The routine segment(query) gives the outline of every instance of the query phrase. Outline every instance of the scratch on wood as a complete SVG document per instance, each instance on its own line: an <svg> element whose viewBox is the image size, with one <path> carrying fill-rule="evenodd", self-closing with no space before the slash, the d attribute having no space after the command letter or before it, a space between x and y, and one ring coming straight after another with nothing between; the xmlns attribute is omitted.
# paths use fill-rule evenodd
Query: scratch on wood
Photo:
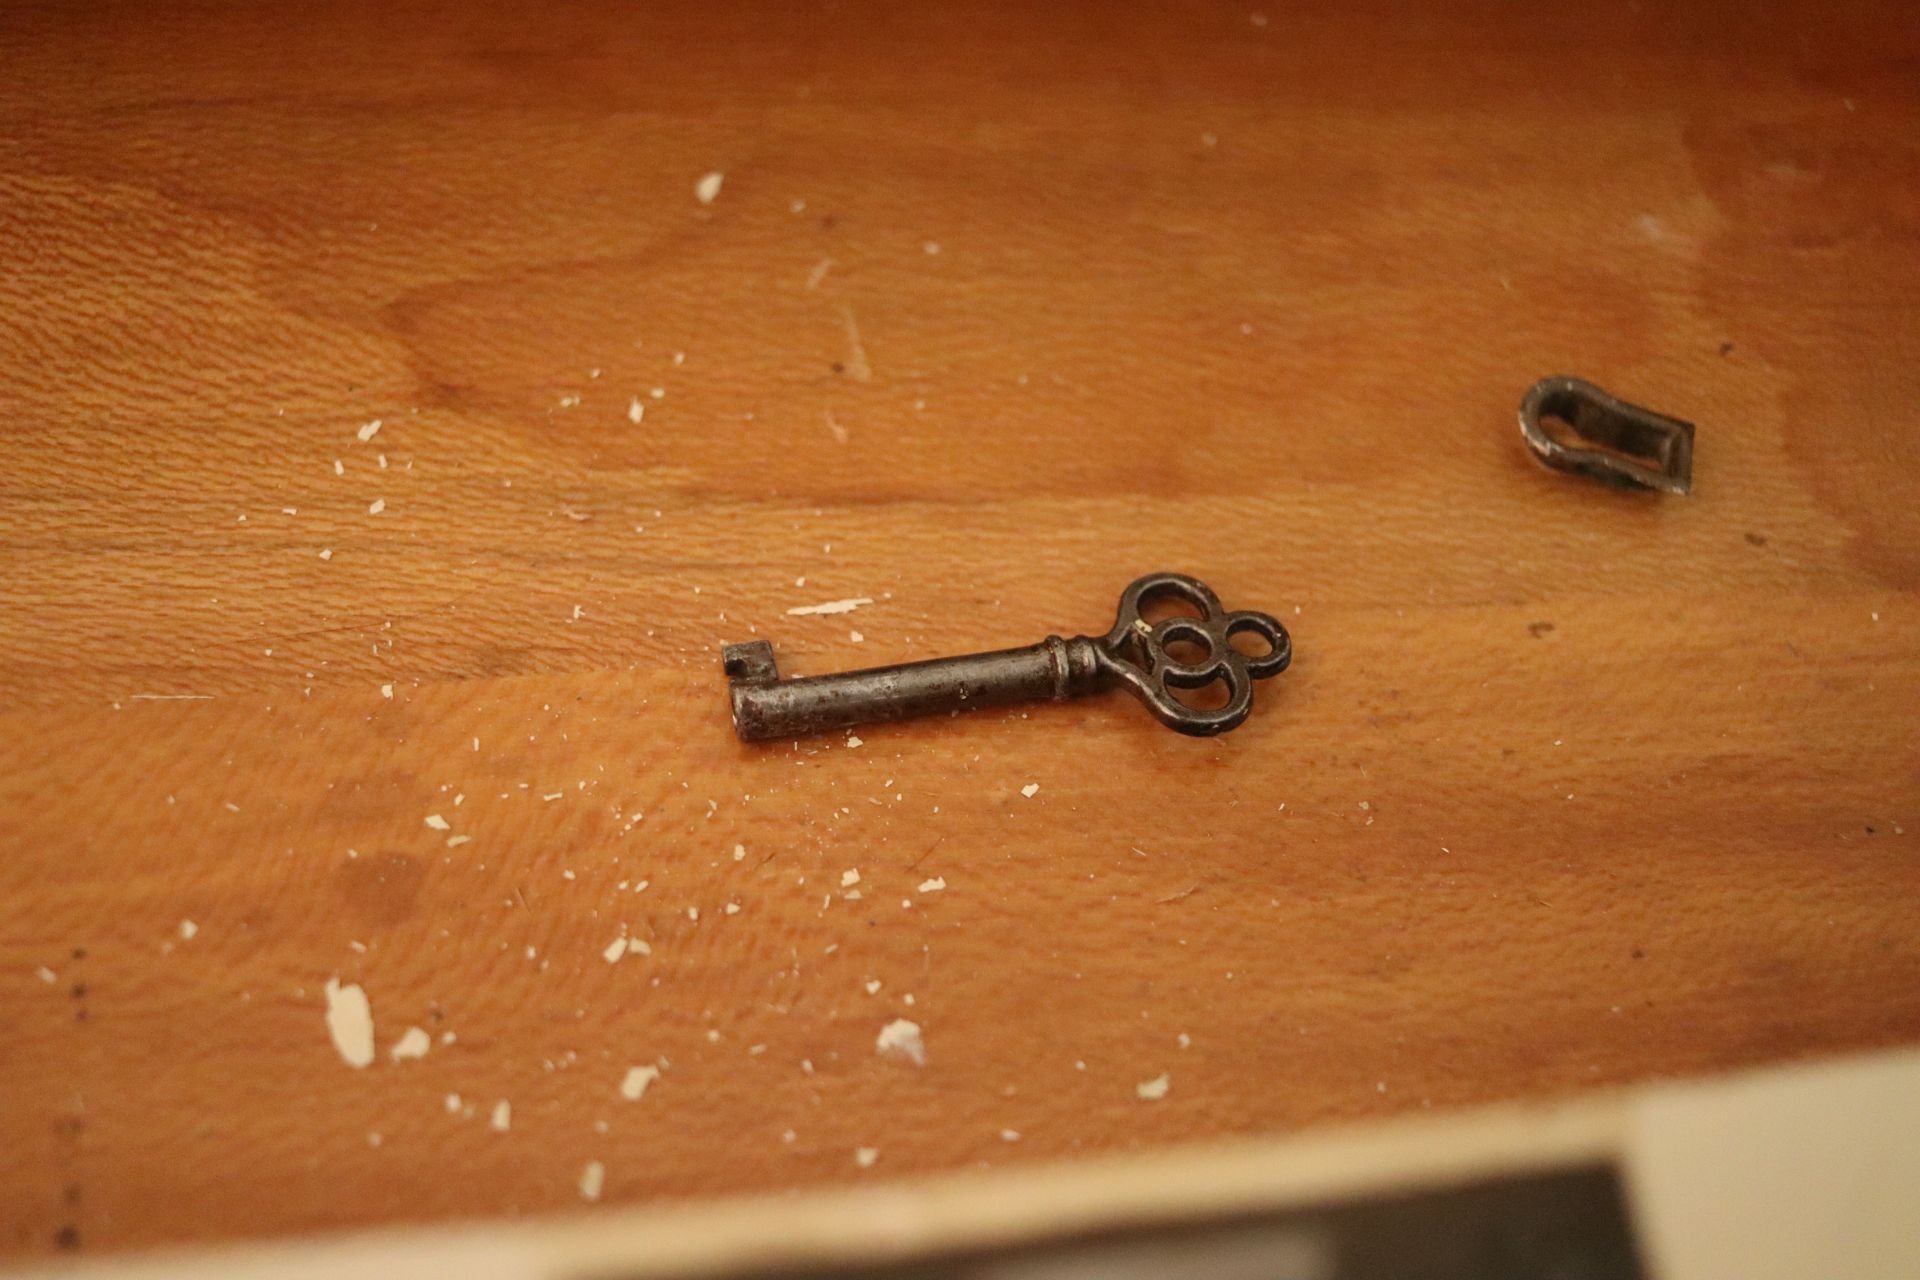
<svg viewBox="0 0 1920 1280"><path fill-rule="evenodd" d="M843 306L841 309L849 345L849 352L846 362L846 373L857 382L868 383L872 378L872 370L862 342L859 329L851 308Z"/></svg>

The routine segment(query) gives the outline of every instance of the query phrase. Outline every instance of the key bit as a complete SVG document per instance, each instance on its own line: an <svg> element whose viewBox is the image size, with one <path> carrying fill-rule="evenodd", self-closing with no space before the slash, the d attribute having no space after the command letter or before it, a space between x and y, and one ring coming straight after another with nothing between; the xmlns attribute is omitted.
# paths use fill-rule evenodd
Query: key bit
<svg viewBox="0 0 1920 1280"><path fill-rule="evenodd" d="M1252 707L1252 681L1277 675L1291 663L1291 640L1285 628L1267 612L1224 610L1214 592L1196 578L1176 573L1153 573L1135 581L1122 593L1114 626L1103 636L1048 637L1025 647L820 676L780 678L770 644L764 640L728 645L723 649L723 668L729 680L733 726L742 741L779 739L872 723L1035 700L1065 700L1123 687L1138 697L1161 722L1185 735L1208 736L1232 730L1246 719ZM1202 709L1180 699L1178 691L1195 692L1216 684L1226 687L1224 704ZM1180 602L1197 612L1148 621L1142 611L1162 602ZM1243 636L1263 652L1248 654L1234 642Z"/></svg>

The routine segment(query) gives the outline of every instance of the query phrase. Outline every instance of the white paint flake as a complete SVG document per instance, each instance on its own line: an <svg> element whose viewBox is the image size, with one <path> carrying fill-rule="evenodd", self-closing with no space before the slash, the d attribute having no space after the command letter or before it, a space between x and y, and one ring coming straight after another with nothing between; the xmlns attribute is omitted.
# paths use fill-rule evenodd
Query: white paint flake
<svg viewBox="0 0 1920 1280"><path fill-rule="evenodd" d="M374 1028L369 1001L363 989L357 984L341 985L335 977L329 977L324 988L327 1006L326 1017L328 1030L334 1046L342 1058L351 1068L362 1069L374 1061Z"/></svg>
<svg viewBox="0 0 1920 1280"><path fill-rule="evenodd" d="M926 1054L920 1026L908 1019L896 1019L882 1028L876 1039L876 1051L883 1056L892 1056L905 1058L917 1066L925 1066Z"/></svg>
<svg viewBox="0 0 1920 1280"><path fill-rule="evenodd" d="M1000 1137L1005 1142L1018 1142L1022 1135L1017 1131L1009 1128L1001 1130Z"/></svg>
<svg viewBox="0 0 1920 1280"><path fill-rule="evenodd" d="M626 1073L619 1087L620 1095L628 1101L638 1101L643 1097L649 1086L660 1078L661 1072L657 1066L632 1066Z"/></svg>
<svg viewBox="0 0 1920 1280"><path fill-rule="evenodd" d="M629 422L635 425L641 424L644 418L645 406L638 396L632 396L630 400L626 413Z"/></svg>
<svg viewBox="0 0 1920 1280"><path fill-rule="evenodd" d="M462 834L449 835L445 842L446 847L452 848L460 846L471 842L472 838L470 835Z"/></svg>
<svg viewBox="0 0 1920 1280"><path fill-rule="evenodd" d="M863 745L863 740L857 736L853 735L849 735L845 743L849 749L855 749Z"/></svg>
<svg viewBox="0 0 1920 1280"><path fill-rule="evenodd" d="M364 443L370 441L379 431L383 424L382 420L376 418L361 426L356 433L358 440Z"/></svg>
<svg viewBox="0 0 1920 1280"><path fill-rule="evenodd" d="M178 935L183 941L193 939L199 930L196 923L190 919L182 919L178 926Z"/></svg>
<svg viewBox="0 0 1920 1280"><path fill-rule="evenodd" d="M849 869L842 873L840 881L842 887L850 887L859 883L861 878L859 871L855 869Z"/></svg>
<svg viewBox="0 0 1920 1280"><path fill-rule="evenodd" d="M598 1201L604 1188L605 1174L604 1165L598 1161L591 1161L583 1169L578 1182L578 1189L582 1198L590 1202Z"/></svg>
<svg viewBox="0 0 1920 1280"><path fill-rule="evenodd" d="M368 506L368 515L379 515L384 511L386 505L384 499L377 499Z"/></svg>
<svg viewBox="0 0 1920 1280"><path fill-rule="evenodd" d="M819 604L789 608L786 612L789 616L825 615L843 614L873 603L873 599L869 597L857 597L831 601Z"/></svg>
<svg viewBox="0 0 1920 1280"><path fill-rule="evenodd" d="M860 643L864 642L864 635L858 629L849 631L849 638L852 643Z"/></svg>
<svg viewBox="0 0 1920 1280"><path fill-rule="evenodd" d="M58 974L47 966L41 965L35 971L36 976L45 983L54 985L58 980Z"/></svg>
<svg viewBox="0 0 1920 1280"><path fill-rule="evenodd" d="M855 1153L855 1160L858 1167L862 1169L872 1168L876 1164L880 1154L877 1148L863 1147L857 1149Z"/></svg>
<svg viewBox="0 0 1920 1280"><path fill-rule="evenodd" d="M744 845L736 843L733 847L732 854L733 860L737 862L743 861L746 856L746 851Z"/></svg>
<svg viewBox="0 0 1920 1280"><path fill-rule="evenodd" d="M1024 798L1031 798L1040 791L1040 784L1036 783L1030 783L1021 787L1020 791Z"/></svg>
<svg viewBox="0 0 1920 1280"><path fill-rule="evenodd" d="M385 683L380 686L381 693L384 699L391 700L394 695L393 691L395 686L391 683Z"/></svg>
<svg viewBox="0 0 1920 1280"><path fill-rule="evenodd" d="M625 954L628 948L628 939L623 935L614 939L603 951L603 957L609 964L618 962Z"/></svg>
<svg viewBox="0 0 1920 1280"><path fill-rule="evenodd" d="M935 877L923 881L918 888L918 892L927 893L941 891L946 888L946 883L943 877Z"/></svg>
<svg viewBox="0 0 1920 1280"><path fill-rule="evenodd" d="M332 549L323 549L318 553L318 557L323 561L330 561L334 553Z"/></svg>
<svg viewBox="0 0 1920 1280"><path fill-rule="evenodd" d="M511 1125L511 1103L507 1100L503 1099L495 1103L491 1113L490 1126L494 1132L509 1132Z"/></svg>
<svg viewBox="0 0 1920 1280"><path fill-rule="evenodd" d="M445 831L450 830L450 824L442 815L435 813L425 817L424 821L426 826L438 831Z"/></svg>
<svg viewBox="0 0 1920 1280"><path fill-rule="evenodd" d="M410 1027L390 1049L389 1056L393 1061L402 1061L423 1058L431 1048L431 1039L427 1032L417 1026Z"/></svg>
<svg viewBox="0 0 1920 1280"><path fill-rule="evenodd" d="M459 1113L463 1105L463 1100L460 1094L456 1092L449 1092L442 1101L446 1113L453 1114Z"/></svg>
<svg viewBox="0 0 1920 1280"><path fill-rule="evenodd" d="M696 197L703 204L711 204L720 193L724 179L724 174L718 170L708 173L699 179L695 188Z"/></svg>
<svg viewBox="0 0 1920 1280"><path fill-rule="evenodd" d="M1170 1073L1163 1073L1155 1078L1136 1085L1136 1095L1143 1100L1160 1100L1166 1096L1170 1087Z"/></svg>

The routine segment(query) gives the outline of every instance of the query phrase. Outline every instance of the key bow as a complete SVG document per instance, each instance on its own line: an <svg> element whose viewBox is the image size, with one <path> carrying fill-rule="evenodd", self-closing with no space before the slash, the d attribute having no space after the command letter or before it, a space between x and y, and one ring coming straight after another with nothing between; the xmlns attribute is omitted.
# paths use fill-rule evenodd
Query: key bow
<svg viewBox="0 0 1920 1280"><path fill-rule="evenodd" d="M1114 627L1097 642L1106 673L1134 693L1163 724L1188 735L1209 736L1232 730L1246 719L1252 708L1252 681L1279 674L1291 663L1291 639L1285 628L1274 616L1258 610L1225 610L1214 592L1202 581L1184 574L1164 572L1145 575L1129 585L1121 595ZM1198 709L1178 699L1173 690L1198 690L1218 681L1227 685L1227 700L1217 708ZM1144 615L1149 606L1168 599L1181 600L1200 612L1198 617L1176 614L1151 623ZM1249 655L1233 645L1234 637L1257 634L1268 648L1265 654ZM1189 646L1200 655L1185 661L1168 646Z"/></svg>

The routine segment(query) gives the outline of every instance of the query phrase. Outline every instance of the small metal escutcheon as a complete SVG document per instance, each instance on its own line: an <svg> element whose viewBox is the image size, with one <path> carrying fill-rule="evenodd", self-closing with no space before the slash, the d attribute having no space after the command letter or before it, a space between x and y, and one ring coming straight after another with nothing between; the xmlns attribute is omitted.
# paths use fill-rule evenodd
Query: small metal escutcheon
<svg viewBox="0 0 1920 1280"><path fill-rule="evenodd" d="M1526 393L1519 408L1519 427L1530 450L1545 465L1615 483L1683 495L1690 493L1695 425L1616 398L1591 382L1563 374L1538 380ZM1544 423L1557 418L1571 429L1572 438L1561 438L1549 432Z"/></svg>
<svg viewBox="0 0 1920 1280"><path fill-rule="evenodd" d="M780 678L767 640L728 645L723 651L723 668L729 680L733 725L742 741L779 739L866 724L1033 700L1063 700L1123 687L1137 696L1162 723L1186 735L1209 736L1229 731L1245 721L1252 707L1252 682L1285 671L1291 660L1290 634L1272 615L1257 611L1225 611L1213 591L1195 577L1157 572L1138 579L1122 592L1115 624L1104 636L1047 637L1037 645L814 677ZM1226 685L1225 704L1203 710L1184 703L1175 691L1202 689L1217 682ZM1175 615L1149 623L1142 611L1166 600L1184 602L1199 616ZM1233 644L1239 636L1254 636L1264 652L1251 656Z"/></svg>

